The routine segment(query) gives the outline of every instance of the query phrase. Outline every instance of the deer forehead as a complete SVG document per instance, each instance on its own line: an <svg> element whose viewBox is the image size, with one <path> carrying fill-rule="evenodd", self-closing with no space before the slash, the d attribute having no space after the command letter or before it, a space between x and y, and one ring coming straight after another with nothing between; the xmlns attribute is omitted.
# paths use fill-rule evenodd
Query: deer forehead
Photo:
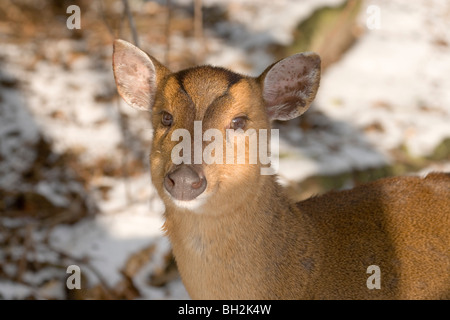
<svg viewBox="0 0 450 320"><path fill-rule="evenodd" d="M235 113L248 105L244 102L252 95L251 88L247 77L238 74L222 68L207 66L202 66L181 71L170 75L163 90L165 105L164 107L174 112L182 110L195 115L195 119L201 119L205 116L209 116L214 115L218 112L224 115Z"/></svg>

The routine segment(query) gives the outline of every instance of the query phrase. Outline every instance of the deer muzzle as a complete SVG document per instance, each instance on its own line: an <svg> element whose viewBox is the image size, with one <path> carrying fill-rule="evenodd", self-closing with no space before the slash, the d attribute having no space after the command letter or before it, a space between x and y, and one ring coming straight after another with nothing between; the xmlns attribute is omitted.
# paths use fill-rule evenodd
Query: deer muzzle
<svg viewBox="0 0 450 320"><path fill-rule="evenodd" d="M174 199L182 201L189 201L195 199L206 190L207 182L202 169L198 166L182 164L173 168L172 170L167 173L164 179L164 187L167 191Z"/></svg>

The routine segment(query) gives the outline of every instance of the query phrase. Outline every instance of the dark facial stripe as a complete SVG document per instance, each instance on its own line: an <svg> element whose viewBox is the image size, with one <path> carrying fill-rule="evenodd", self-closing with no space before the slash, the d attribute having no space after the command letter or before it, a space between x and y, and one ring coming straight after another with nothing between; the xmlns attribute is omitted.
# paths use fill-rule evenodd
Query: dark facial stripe
<svg viewBox="0 0 450 320"><path fill-rule="evenodd" d="M227 91L235 84L244 78L243 77L243 76L223 68L219 67L214 67L214 69L216 69L221 72L225 74L227 78L228 86L226 90ZM194 68L190 68L177 72L179 73L176 73L175 77L180 87L183 91L187 93L184 84L185 79L188 74Z"/></svg>
<svg viewBox="0 0 450 320"><path fill-rule="evenodd" d="M209 72L214 72L209 74L212 75L215 73L223 80L221 81L226 80L226 86L221 94L218 94L212 102L207 106L205 111L204 116L209 113L213 111L214 107L212 107L216 105L217 100L222 98L227 95L231 87L237 83L245 77L243 76L221 67L196 67L192 68L189 68L178 72L174 75L179 87L182 91L189 98L192 103L191 107L193 107L194 114L197 114L192 98L186 89L185 85L188 77L189 78L195 75L190 76L190 72L195 74L198 71L197 68L210 68Z"/></svg>
<svg viewBox="0 0 450 320"><path fill-rule="evenodd" d="M223 69L226 73L227 74L228 86L227 91L235 84L239 82L239 81L243 79L243 77L242 76L238 74L225 69Z"/></svg>
<svg viewBox="0 0 450 320"><path fill-rule="evenodd" d="M175 77L181 89L187 94L187 92L184 86L184 79L185 79L187 75L190 70L191 69L187 69L180 71L177 73L176 73Z"/></svg>

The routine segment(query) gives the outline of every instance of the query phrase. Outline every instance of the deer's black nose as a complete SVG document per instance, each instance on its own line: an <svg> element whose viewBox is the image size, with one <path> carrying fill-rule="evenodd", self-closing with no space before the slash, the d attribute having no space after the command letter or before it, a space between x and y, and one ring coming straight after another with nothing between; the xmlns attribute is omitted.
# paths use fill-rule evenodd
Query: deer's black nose
<svg viewBox="0 0 450 320"><path fill-rule="evenodd" d="M194 169L193 166L187 165L182 165L177 167L170 172L165 176L164 182L164 186L169 193L177 200L187 201L192 200L199 196L206 188L207 182L205 177L200 169Z"/></svg>

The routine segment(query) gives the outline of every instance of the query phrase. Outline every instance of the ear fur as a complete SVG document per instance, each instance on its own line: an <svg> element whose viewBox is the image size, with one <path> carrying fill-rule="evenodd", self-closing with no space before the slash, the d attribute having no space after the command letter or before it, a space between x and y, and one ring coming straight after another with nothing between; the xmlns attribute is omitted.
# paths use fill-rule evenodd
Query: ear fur
<svg viewBox="0 0 450 320"><path fill-rule="evenodd" d="M113 68L117 89L122 98L132 107L140 110L151 111L154 103L157 86L165 75L171 72L154 58L130 43L119 39L114 41L113 48Z"/></svg>
<svg viewBox="0 0 450 320"><path fill-rule="evenodd" d="M271 120L289 120L299 116L307 110L315 97L320 83L320 69L321 61L319 56L312 52L304 52L286 58L268 67L258 78L262 87L263 97L266 104L267 114Z"/></svg>

